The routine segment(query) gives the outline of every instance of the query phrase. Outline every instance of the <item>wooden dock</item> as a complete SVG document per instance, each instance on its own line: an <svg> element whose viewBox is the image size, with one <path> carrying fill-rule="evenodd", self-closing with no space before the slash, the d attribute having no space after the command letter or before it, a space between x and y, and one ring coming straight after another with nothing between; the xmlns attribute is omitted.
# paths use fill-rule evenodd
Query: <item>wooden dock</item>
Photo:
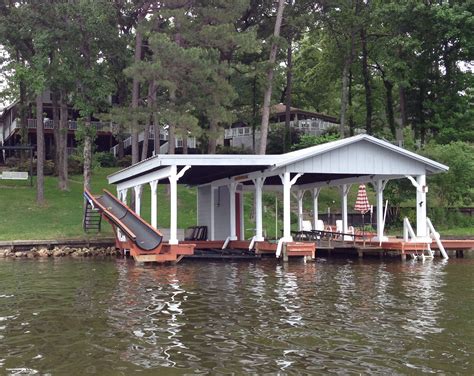
<svg viewBox="0 0 474 376"><path fill-rule="evenodd" d="M398 256L405 260L407 255L417 255L430 249L436 252L439 252L436 242L429 243L421 242L406 242L402 239L394 238L389 238L389 240L383 242L368 240L345 241L337 240L322 240L318 241L316 247L319 254L334 254L357 255L358 257L371 256ZM474 251L474 239L460 240L448 239L441 241L446 251L452 255L459 257L463 257L465 251Z"/></svg>

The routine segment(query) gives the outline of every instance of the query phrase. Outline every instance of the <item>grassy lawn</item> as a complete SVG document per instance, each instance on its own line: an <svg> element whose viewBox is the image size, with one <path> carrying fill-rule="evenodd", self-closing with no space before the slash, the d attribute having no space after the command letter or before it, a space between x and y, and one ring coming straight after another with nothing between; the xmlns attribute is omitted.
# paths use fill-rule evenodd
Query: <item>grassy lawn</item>
<svg viewBox="0 0 474 376"><path fill-rule="evenodd" d="M82 227L83 203L83 183L82 176L70 176L70 191L62 192L57 189L57 178L49 176L45 178L45 194L46 204L42 207L36 206L36 189L29 186L29 182L9 181L0 181L0 240L9 240L50 239L96 237L97 234L84 234ZM180 227L187 227L195 224L196 212L196 190L178 186ZM106 176L117 170L112 168L101 168L94 171L92 181L92 193L99 193L105 188L116 194L115 187L107 184ZM169 201L166 196L166 186L159 186L158 211L158 223L164 227L169 227ZM146 220L150 221L150 195L149 186L146 186L142 198L142 215ZM111 227L104 220L100 236L112 236Z"/></svg>
<svg viewBox="0 0 474 376"><path fill-rule="evenodd" d="M70 176L70 191L62 192L57 189L57 178L48 175L45 179L45 192L46 204L42 207L37 206L35 201L36 189L29 186L29 182L19 181L0 181L0 240L60 239L65 238L81 238L103 236L112 236L111 227L103 220L102 232L98 234L84 234L82 227L83 203L82 186L82 176ZM196 189L178 185L178 227L185 228L196 224ZM275 238L275 193L264 193L264 217L263 226L268 238ZM169 202L166 185L160 185L158 189L158 227L169 228ZM106 177L118 169L114 168L100 168L94 171L92 181L92 193L99 193L105 188L116 194L115 186L108 186ZM320 213L325 212L329 206L332 212L340 208L340 193L335 189L324 188L321 192L319 202ZM246 192L244 202L245 229L245 238L249 238L253 235L255 224L251 216L253 208L253 194ZM142 216L145 220L150 221L150 188L146 184L142 197ZM448 229L438 229L442 235L470 235L474 234L474 228L470 227L456 228ZM281 195L277 195L278 204L278 217L277 236L280 236L282 227L282 200ZM354 206L357 193L357 185L354 185L349 194L348 204L350 208ZM310 212L312 208L311 197L308 191L304 202L305 212ZM368 189L369 202L375 203L375 198L372 190ZM292 213L292 223L296 230L296 214ZM395 231L395 235L401 235L401 231Z"/></svg>

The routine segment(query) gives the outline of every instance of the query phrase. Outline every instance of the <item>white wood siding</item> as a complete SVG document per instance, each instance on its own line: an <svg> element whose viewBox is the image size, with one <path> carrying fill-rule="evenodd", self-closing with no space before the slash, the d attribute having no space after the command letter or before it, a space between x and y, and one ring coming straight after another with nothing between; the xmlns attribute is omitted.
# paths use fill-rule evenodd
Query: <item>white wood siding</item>
<svg viewBox="0 0 474 376"><path fill-rule="evenodd" d="M198 194L197 201L198 205L197 210L197 226L208 226L208 236L210 237L211 213L211 186L203 186L198 188Z"/></svg>
<svg viewBox="0 0 474 376"><path fill-rule="evenodd" d="M352 144L291 164L286 167L288 172L309 173L334 173L392 175L416 175L425 173L425 165L408 157L365 141Z"/></svg>
<svg viewBox="0 0 474 376"><path fill-rule="evenodd" d="M229 190L225 185L218 188L214 188L214 236L215 240L224 240L230 235L229 200ZM199 201L197 217L198 225L203 226L208 226L208 235L210 238L211 230L211 188L209 184L208 186L203 186L198 188L198 203Z"/></svg>
<svg viewBox="0 0 474 376"><path fill-rule="evenodd" d="M214 197L214 210L215 240L225 240L230 234L230 226L229 209L230 205L229 198L229 191L226 186L222 186L218 188L215 188Z"/></svg>

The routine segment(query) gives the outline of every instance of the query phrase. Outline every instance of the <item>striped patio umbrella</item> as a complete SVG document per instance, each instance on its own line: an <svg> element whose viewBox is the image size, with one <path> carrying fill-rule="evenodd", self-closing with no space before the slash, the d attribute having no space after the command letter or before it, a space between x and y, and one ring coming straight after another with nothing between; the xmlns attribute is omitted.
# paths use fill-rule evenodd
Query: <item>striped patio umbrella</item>
<svg viewBox="0 0 474 376"><path fill-rule="evenodd" d="M361 212L362 216L363 231L365 232L365 221L364 214L368 212L369 211L371 206L370 206L367 195L366 190L366 188L364 184L360 184L359 187L355 205L354 209L357 211Z"/></svg>
<svg viewBox="0 0 474 376"><path fill-rule="evenodd" d="M370 210L370 204L367 197L366 188L364 184L361 184L359 187L355 205L354 210L361 212L361 214L364 214Z"/></svg>

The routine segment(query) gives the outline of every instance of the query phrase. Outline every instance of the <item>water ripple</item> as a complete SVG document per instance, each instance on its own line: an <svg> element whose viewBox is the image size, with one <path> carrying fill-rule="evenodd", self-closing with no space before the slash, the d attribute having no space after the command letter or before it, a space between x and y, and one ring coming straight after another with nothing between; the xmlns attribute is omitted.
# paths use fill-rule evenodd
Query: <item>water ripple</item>
<svg viewBox="0 0 474 376"><path fill-rule="evenodd" d="M474 366L474 321L472 314L474 299L473 260L415 263L386 262L366 260L321 259L314 263L292 262L284 265L271 260L256 263L188 262L171 266L142 267L124 260L114 262L94 260L0 261L0 275L4 282L0 288L0 301L9 301L0 305L0 374L61 374L94 373L104 375L155 374L159 371L174 374L379 374L448 373L469 374Z"/></svg>

